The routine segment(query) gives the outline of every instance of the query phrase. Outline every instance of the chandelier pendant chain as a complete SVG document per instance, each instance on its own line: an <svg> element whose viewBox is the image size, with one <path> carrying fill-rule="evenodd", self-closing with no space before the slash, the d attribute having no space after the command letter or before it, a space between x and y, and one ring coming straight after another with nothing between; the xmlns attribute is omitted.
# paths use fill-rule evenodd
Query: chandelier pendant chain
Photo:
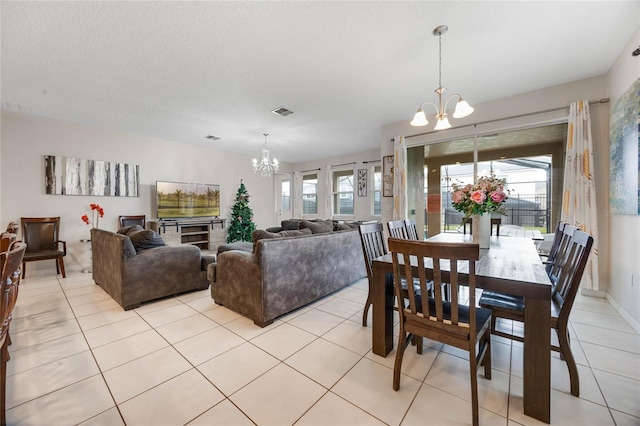
<svg viewBox="0 0 640 426"><path fill-rule="evenodd" d="M437 123L433 130L442 130L452 127L448 120L448 115L446 111L448 105L451 100L457 99L455 110L453 114L453 118L462 118L471 114L475 110L462 97L459 93L454 94L445 101L443 99L443 95L446 90L442 85L442 35L448 31L447 25L440 25L433 30L433 34L438 36L439 59L438 66L438 80L439 86L435 91L438 97L438 104L428 101L424 102L418 109L415 114L413 119L410 124L413 126L424 126L429 123L427 119L424 107L430 105L435 108Z"/></svg>

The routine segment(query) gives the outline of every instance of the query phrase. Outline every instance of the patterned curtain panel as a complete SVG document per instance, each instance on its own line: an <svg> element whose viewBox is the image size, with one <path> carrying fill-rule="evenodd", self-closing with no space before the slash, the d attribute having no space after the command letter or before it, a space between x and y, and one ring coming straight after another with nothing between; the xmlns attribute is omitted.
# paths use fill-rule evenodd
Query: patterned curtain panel
<svg viewBox="0 0 640 426"><path fill-rule="evenodd" d="M566 222L577 226L594 237L594 242L581 284L582 288L595 291L599 291L598 264L598 243L596 197L594 176L593 147L589 106L587 101L581 101L570 104L570 110L564 177L564 188L561 219Z"/></svg>
<svg viewBox="0 0 640 426"><path fill-rule="evenodd" d="M333 218L332 201L333 197L332 172L332 167L330 166L326 166L325 173L325 218Z"/></svg>
<svg viewBox="0 0 640 426"><path fill-rule="evenodd" d="M394 158L393 181L393 197L394 201L393 220L405 220L408 216L408 207L407 184L407 180L406 176L407 170L407 152L405 139L402 135L394 139Z"/></svg>
<svg viewBox="0 0 640 426"><path fill-rule="evenodd" d="M302 172L296 171L293 175L293 218L297 218L301 219L303 214L303 198L302 193L303 177Z"/></svg>

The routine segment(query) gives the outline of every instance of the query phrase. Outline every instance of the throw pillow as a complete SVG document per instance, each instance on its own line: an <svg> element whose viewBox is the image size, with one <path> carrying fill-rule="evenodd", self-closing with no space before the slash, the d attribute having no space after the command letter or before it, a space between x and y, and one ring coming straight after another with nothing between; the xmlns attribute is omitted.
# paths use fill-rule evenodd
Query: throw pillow
<svg viewBox="0 0 640 426"><path fill-rule="evenodd" d="M152 230L138 230L128 235L133 245L137 252L147 249L158 247L165 246L166 244L158 234Z"/></svg>
<svg viewBox="0 0 640 426"><path fill-rule="evenodd" d="M290 219L286 220L282 220L281 222L282 230L296 230L300 229L301 221L300 219Z"/></svg>
<svg viewBox="0 0 640 426"><path fill-rule="evenodd" d="M348 224L344 223L338 223L334 224L334 231L348 230L352 230L352 229Z"/></svg>
<svg viewBox="0 0 640 426"><path fill-rule="evenodd" d="M143 228L139 225L130 225L132 226L128 226L120 228L117 232L118 234L127 235L137 231L143 230Z"/></svg>
<svg viewBox="0 0 640 426"><path fill-rule="evenodd" d="M309 228L313 234L333 232L333 224L331 220L321 221L316 221L314 222L310 221L302 220L301 225L302 228Z"/></svg>

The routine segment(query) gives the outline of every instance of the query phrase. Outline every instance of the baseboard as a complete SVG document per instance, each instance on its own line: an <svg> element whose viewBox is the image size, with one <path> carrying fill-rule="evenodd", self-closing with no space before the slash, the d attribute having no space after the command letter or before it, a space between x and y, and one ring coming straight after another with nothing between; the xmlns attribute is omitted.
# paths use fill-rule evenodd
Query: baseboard
<svg viewBox="0 0 640 426"><path fill-rule="evenodd" d="M580 289L581 294L586 296L602 298L606 298L607 294L603 291L597 291L589 289Z"/></svg>
<svg viewBox="0 0 640 426"><path fill-rule="evenodd" d="M636 332L640 334L640 324L634 320L631 316L627 314L625 310L608 294L606 294L606 298L609 302L614 308L632 327Z"/></svg>

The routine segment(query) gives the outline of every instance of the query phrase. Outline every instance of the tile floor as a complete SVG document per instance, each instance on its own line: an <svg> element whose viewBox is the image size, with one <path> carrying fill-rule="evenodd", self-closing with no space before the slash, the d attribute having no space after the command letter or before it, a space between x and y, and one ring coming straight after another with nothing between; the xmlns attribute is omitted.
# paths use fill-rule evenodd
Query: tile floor
<svg viewBox="0 0 640 426"><path fill-rule="evenodd" d="M212 301L208 290L143 304L140 308L125 312L94 283L89 274L71 273L65 278L34 276L23 280L11 328L12 344L7 379L7 424L48 425L353 425L470 424L471 418L468 364L461 351L426 340L423 355L407 349L399 392L392 391L393 353L385 359L371 353L371 328L361 326L361 311L366 296L364 280L286 316L263 329ZM640 425L640 336L622 319L606 300L579 296L572 313L573 347L579 364L581 398L570 396L567 366L554 354L552 360L552 425ZM522 346L496 337L493 346L494 371L492 381L479 377L481 425L524 425L540 423L522 413Z"/></svg>

